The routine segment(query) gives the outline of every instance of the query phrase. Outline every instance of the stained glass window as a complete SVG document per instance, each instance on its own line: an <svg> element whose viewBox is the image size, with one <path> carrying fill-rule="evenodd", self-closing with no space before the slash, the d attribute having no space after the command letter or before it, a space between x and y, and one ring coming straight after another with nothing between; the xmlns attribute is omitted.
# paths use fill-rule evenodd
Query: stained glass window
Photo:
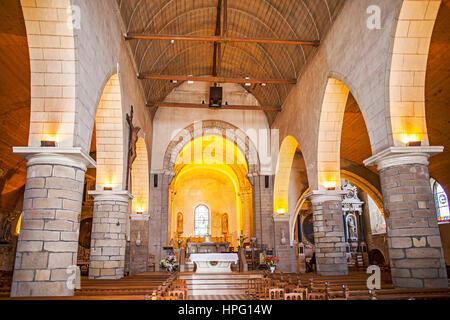
<svg viewBox="0 0 450 320"><path fill-rule="evenodd" d="M434 195L436 211L437 215L438 223L449 222L450 222L450 212L449 208L448 197L444 189L443 188L435 179L431 178L430 181L433 194Z"/></svg>
<svg viewBox="0 0 450 320"><path fill-rule="evenodd" d="M194 215L194 236L203 236L209 233L209 208L204 205L200 205L195 208Z"/></svg>

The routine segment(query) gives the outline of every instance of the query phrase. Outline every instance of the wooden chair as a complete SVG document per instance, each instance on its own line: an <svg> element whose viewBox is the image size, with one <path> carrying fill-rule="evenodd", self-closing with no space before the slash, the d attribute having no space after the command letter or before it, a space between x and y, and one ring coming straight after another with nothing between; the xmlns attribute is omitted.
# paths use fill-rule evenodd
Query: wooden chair
<svg viewBox="0 0 450 320"><path fill-rule="evenodd" d="M327 300L327 295L325 293L319 292L312 292L307 294L307 300Z"/></svg>
<svg viewBox="0 0 450 320"><path fill-rule="evenodd" d="M176 296L166 296L164 297L160 297L159 300L181 300Z"/></svg>
<svg viewBox="0 0 450 320"><path fill-rule="evenodd" d="M273 288L269 289L269 300L284 300L285 290L281 288Z"/></svg>
<svg viewBox="0 0 450 320"><path fill-rule="evenodd" d="M259 279L255 278L249 278L247 282L247 289L246 294L252 298L255 298L256 296L256 289L257 285L256 284Z"/></svg>
<svg viewBox="0 0 450 320"><path fill-rule="evenodd" d="M149 254L148 259L148 264L147 262L148 271L151 267L153 270L153 272L156 272L156 266L155 259L155 255L151 254Z"/></svg>
<svg viewBox="0 0 450 320"><path fill-rule="evenodd" d="M178 300L186 300L187 296L186 298L185 291L183 290L172 290L168 292L168 295L169 297L173 296L178 298Z"/></svg>
<svg viewBox="0 0 450 320"><path fill-rule="evenodd" d="M306 287L298 287L292 291L294 292L292 293L300 293L302 296L304 301L305 299L306 301L309 291L310 290Z"/></svg>
<svg viewBox="0 0 450 320"><path fill-rule="evenodd" d="M284 286L285 292L288 293L294 293L294 289L295 290L298 288L296 287L298 286L292 284Z"/></svg>
<svg viewBox="0 0 450 320"><path fill-rule="evenodd" d="M303 300L303 294L301 293L285 293L284 298L286 300Z"/></svg>

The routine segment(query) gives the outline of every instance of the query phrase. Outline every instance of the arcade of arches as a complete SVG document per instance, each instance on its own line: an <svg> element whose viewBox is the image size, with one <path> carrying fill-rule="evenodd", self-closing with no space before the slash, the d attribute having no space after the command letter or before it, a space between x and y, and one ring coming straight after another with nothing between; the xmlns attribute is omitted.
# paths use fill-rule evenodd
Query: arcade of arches
<svg viewBox="0 0 450 320"><path fill-rule="evenodd" d="M241 259L248 256L244 270L265 267L247 251L279 258L278 269L285 272L344 276L353 270L377 263L390 273L394 288L447 288L450 259L450 215L447 195L450 190L450 141L448 108L450 101L450 0L328 0L324 1L252 0L251 7L238 0L160 0L156 1L100 0L2 0L0 4L0 119L0 273L12 275L10 297L51 296L73 296L74 290L67 287L67 268L76 264L87 279L115 279L163 269L158 263L176 248L181 271L192 271L188 254L216 250L239 253ZM216 99L211 90L221 90L221 99ZM310 271L312 256L317 263Z"/></svg>

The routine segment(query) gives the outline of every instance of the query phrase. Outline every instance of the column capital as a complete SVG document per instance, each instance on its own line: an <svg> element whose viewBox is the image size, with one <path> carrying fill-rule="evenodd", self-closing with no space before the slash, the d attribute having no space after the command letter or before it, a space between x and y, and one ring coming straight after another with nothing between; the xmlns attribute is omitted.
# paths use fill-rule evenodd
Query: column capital
<svg viewBox="0 0 450 320"><path fill-rule="evenodd" d="M26 159L27 161L27 166L43 164L54 164L68 166L75 166L85 171L89 168L96 168L96 163L82 148L78 147L59 148L57 147L13 147L13 153L17 154Z"/></svg>
<svg viewBox="0 0 450 320"><path fill-rule="evenodd" d="M428 166L428 159L433 156L443 152L444 148L443 146L414 146L410 147L390 147L374 155L368 159L364 161L365 166L370 166L377 165L379 171L390 167L413 164L418 164Z"/></svg>
<svg viewBox="0 0 450 320"><path fill-rule="evenodd" d="M328 201L342 201L342 196L346 194L348 192L338 189L334 190L313 190L309 192L304 197L310 199L311 203L314 204L319 204Z"/></svg>
<svg viewBox="0 0 450 320"><path fill-rule="evenodd" d="M124 201L128 202L131 199L133 199L133 195L128 191L124 190L104 190L106 191L98 190L92 190L87 192L89 195L93 196L94 200L94 202L99 201Z"/></svg>

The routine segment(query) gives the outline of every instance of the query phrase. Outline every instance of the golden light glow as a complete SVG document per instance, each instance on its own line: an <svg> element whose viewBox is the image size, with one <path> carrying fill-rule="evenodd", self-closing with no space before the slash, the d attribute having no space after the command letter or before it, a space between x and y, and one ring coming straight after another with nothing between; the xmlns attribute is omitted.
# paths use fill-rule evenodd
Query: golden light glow
<svg viewBox="0 0 450 320"><path fill-rule="evenodd" d="M289 184L292 165L295 153L298 146L298 143L294 137L289 136L284 139L280 148L277 164L274 186L274 209L276 213L282 215L288 213L289 209L288 195L289 189Z"/></svg>
<svg viewBox="0 0 450 320"><path fill-rule="evenodd" d="M323 185L326 189L335 189L337 186L337 182L335 181L325 181L324 180Z"/></svg>
<svg viewBox="0 0 450 320"><path fill-rule="evenodd" d="M417 134L409 134L403 133L405 134L401 134L401 143L402 141L405 145L406 144L410 142L414 142L421 141L421 139L419 135Z"/></svg>
<svg viewBox="0 0 450 320"><path fill-rule="evenodd" d="M44 136L43 141L50 141L58 143L58 138L56 134L48 134Z"/></svg>
<svg viewBox="0 0 450 320"><path fill-rule="evenodd" d="M17 223L15 233L17 236L20 235L21 227L22 215L21 213Z"/></svg>
<svg viewBox="0 0 450 320"><path fill-rule="evenodd" d="M248 172L248 168L246 158L240 149L232 142L224 137L214 136L203 136L195 139L185 146L178 155L175 165L175 173L180 165L195 164L205 164L209 165L213 164L240 165Z"/></svg>

